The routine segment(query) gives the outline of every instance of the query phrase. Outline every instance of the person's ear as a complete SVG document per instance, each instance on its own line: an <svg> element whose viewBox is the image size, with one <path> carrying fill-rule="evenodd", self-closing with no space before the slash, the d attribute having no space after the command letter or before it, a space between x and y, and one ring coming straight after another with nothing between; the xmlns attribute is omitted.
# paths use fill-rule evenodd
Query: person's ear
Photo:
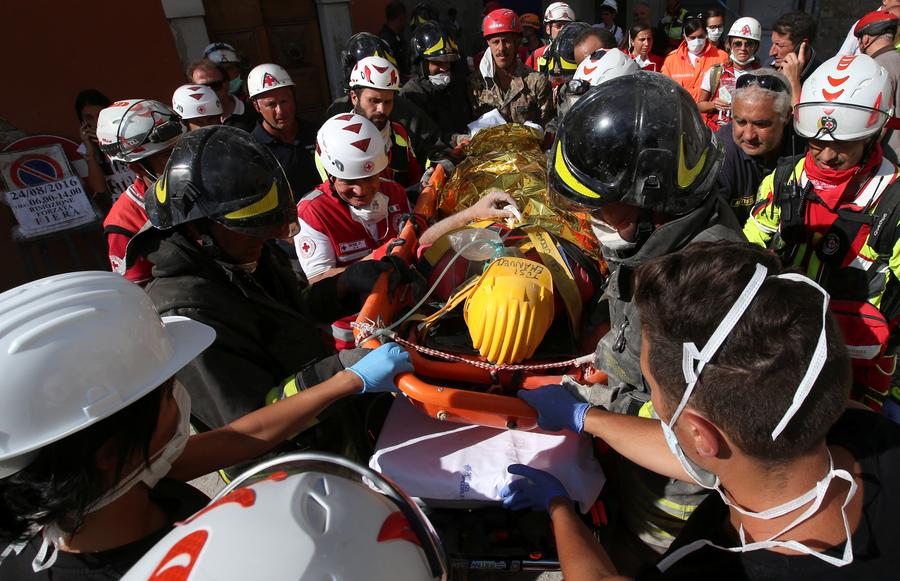
<svg viewBox="0 0 900 581"><path fill-rule="evenodd" d="M357 94L356 91L351 90L349 93L352 107L353 105L355 108L358 104L359 99Z"/></svg>
<svg viewBox="0 0 900 581"><path fill-rule="evenodd" d="M257 99L252 99L251 102L252 103L254 108L257 112L261 114L261 110Z"/></svg>
<svg viewBox="0 0 900 581"><path fill-rule="evenodd" d="M723 447L724 439L718 427L703 416L690 409L684 409L679 420L687 434L688 440L683 442L683 446L690 446L700 456L706 458L713 458L718 456Z"/></svg>

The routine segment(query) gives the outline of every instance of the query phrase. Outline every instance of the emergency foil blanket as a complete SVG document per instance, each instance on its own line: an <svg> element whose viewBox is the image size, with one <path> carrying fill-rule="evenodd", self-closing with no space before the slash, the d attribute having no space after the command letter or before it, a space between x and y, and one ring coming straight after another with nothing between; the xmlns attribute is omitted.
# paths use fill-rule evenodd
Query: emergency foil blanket
<svg viewBox="0 0 900 581"><path fill-rule="evenodd" d="M505 124L480 131L464 149L467 158L458 165L453 175L444 185L439 193L438 204L439 217L443 217L471 206L492 189L499 189L514 197L522 214L524 223L537 225L574 243L596 258L600 257L599 249L591 231L587 215L556 211L550 203L547 192L547 154L542 150L538 132L521 124Z"/></svg>
<svg viewBox="0 0 900 581"><path fill-rule="evenodd" d="M605 485L605 476L594 455L590 438L570 432L547 433L539 430L527 431L507 430L446 422L428 417L403 398L396 398L376 444L376 452L369 462L370 467L388 477L409 495L429 500L446 501L442 505L464 507L500 500L499 491L515 477L506 472L508 464L519 463L549 472L560 480L573 500L578 503L582 512L587 512Z"/></svg>

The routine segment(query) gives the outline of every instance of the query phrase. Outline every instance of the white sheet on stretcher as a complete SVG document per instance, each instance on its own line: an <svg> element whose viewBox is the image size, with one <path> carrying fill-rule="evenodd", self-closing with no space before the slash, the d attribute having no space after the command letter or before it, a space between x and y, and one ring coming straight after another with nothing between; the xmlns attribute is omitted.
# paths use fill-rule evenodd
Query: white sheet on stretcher
<svg viewBox="0 0 900 581"><path fill-rule="evenodd" d="M410 496L447 501L499 501L499 491L514 477L507 472L508 464L519 463L550 472L562 482L572 499L578 502L582 511L586 512L599 494L605 482L605 476L593 454L590 439L570 432L548 433L539 430L529 431L505 430L440 421L427 416L402 397L398 397L393 404L376 445L376 452L370 461L370 467L388 476Z"/></svg>

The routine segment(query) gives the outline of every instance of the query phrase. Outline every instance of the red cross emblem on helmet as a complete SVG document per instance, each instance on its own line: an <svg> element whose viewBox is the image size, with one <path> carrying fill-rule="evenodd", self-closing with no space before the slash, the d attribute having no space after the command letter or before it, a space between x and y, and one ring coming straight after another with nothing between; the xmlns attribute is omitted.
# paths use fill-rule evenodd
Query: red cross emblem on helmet
<svg viewBox="0 0 900 581"><path fill-rule="evenodd" d="M262 80L263 87L270 87L278 84L277 80L274 76L269 73L265 73Z"/></svg>
<svg viewBox="0 0 900 581"><path fill-rule="evenodd" d="M741 34L744 35L748 35L748 37L751 33L751 30L749 26L750 25L744 25L741 30Z"/></svg>

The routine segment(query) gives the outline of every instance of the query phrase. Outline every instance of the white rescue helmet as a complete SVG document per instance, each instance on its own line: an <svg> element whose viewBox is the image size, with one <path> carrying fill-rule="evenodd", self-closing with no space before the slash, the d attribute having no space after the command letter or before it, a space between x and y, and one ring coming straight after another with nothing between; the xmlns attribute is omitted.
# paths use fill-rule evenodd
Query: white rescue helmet
<svg viewBox="0 0 900 581"><path fill-rule="evenodd" d="M266 92L284 87L294 86L294 83L290 76L284 68L276 64L270 63L264 63L253 68L247 76L247 81L248 95L252 99Z"/></svg>
<svg viewBox="0 0 900 581"><path fill-rule="evenodd" d="M0 411L3 436L0 440L0 479L25 468L43 447L90 426L130 405L162 384L211 344L216 336L212 328L183 317L160 317L152 301L143 289L115 273L84 271L52 276L25 284L0 294L0 360L4 373L3 386L0 390Z"/></svg>
<svg viewBox="0 0 900 581"><path fill-rule="evenodd" d="M114 159L128 163L136 162L173 146L185 129L175 112L166 105L158 101L141 99L131 99L115 102L100 112L97 124L97 136L101 150Z"/></svg>
<svg viewBox="0 0 900 581"><path fill-rule="evenodd" d="M544 13L544 23L549 24L552 22L571 22L575 20L575 12L566 2L554 2L548 6Z"/></svg>
<svg viewBox="0 0 900 581"><path fill-rule="evenodd" d="M388 165L389 159L383 135L374 124L363 116L353 113L344 113L335 116L326 121L317 133L316 150L327 174L336 178L351 180L369 177L380 174Z"/></svg>
<svg viewBox="0 0 900 581"><path fill-rule="evenodd" d="M269 460L238 477L215 497L208 506L175 527L141 558L125 575L122 581L145 581L168 578L190 581L232 579L320 581L325 580L407 581L446 580L448 572L445 554L433 527L411 499L381 475L341 457L326 454L296 453Z"/></svg>
<svg viewBox="0 0 900 581"><path fill-rule="evenodd" d="M606 8L613 11L613 12L618 13L618 6L616 0L604 0L598 9Z"/></svg>
<svg viewBox="0 0 900 581"><path fill-rule="evenodd" d="M204 51L204 56L215 63L224 64L240 64L240 59L235 48L227 43L218 42L207 45Z"/></svg>
<svg viewBox="0 0 900 581"><path fill-rule="evenodd" d="M182 120L188 120L200 117L222 115L223 109L217 94L209 86L197 84L186 84L176 89L172 97L172 107Z"/></svg>
<svg viewBox="0 0 900 581"><path fill-rule="evenodd" d="M887 71L871 57L864 55L834 56L822 64L807 78L802 87L799 104L794 108L794 128L799 135L807 139L849 141L866 139L879 133L892 116L894 110L892 80Z"/></svg>
<svg viewBox="0 0 900 581"><path fill-rule="evenodd" d="M727 36L732 37L748 39L760 42L762 33L760 22L754 18L750 17L741 17L733 23Z"/></svg>
<svg viewBox="0 0 900 581"><path fill-rule="evenodd" d="M378 56L368 56L358 61L350 73L349 87L362 87L383 90L400 91L399 75L396 67L386 59Z"/></svg>
<svg viewBox="0 0 900 581"><path fill-rule="evenodd" d="M582 80L588 82L592 87L617 77L637 72L640 68L632 57L618 49L602 50L596 51L584 59L578 66L572 80Z"/></svg>

